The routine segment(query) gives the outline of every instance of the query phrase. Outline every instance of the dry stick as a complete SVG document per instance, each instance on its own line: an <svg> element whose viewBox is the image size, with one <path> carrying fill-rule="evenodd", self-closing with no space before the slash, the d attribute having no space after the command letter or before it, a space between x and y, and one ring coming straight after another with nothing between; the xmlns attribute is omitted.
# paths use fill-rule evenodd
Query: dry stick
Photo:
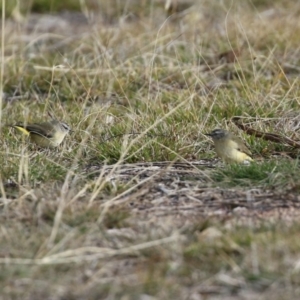
<svg viewBox="0 0 300 300"><path fill-rule="evenodd" d="M36 265L47 265L62 264L81 263L94 260L99 259L107 258L119 255L130 255L138 251L161 245L170 243L175 242L180 240L180 236L177 232L172 235L168 237L147 242L119 249L104 248L98 247L85 247L79 248L72 250L67 250L63 252L45 257L40 259L34 259L12 258L0 258L0 264L7 264Z"/></svg>
<svg viewBox="0 0 300 300"><path fill-rule="evenodd" d="M266 133L253 129L246 125L238 121L242 118L240 117L233 117L231 120L237 127L241 129L248 134L259 138L263 138L264 140L268 140L273 142L280 143L280 144L285 143L291 146L296 148L300 148L300 143L291 139L287 137L276 134L270 133Z"/></svg>

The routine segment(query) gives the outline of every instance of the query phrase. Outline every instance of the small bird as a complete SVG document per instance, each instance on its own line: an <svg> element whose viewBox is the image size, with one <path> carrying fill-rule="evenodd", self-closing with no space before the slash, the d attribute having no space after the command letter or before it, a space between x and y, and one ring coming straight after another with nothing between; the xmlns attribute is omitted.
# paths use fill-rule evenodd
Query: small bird
<svg viewBox="0 0 300 300"><path fill-rule="evenodd" d="M71 128L66 123L58 121L54 119L49 122L38 123L30 124L25 125L21 124L12 125L12 127L17 129L29 137L31 142L35 143L38 146L44 148L53 148L59 146L65 137L67 133L71 132Z"/></svg>
<svg viewBox="0 0 300 300"><path fill-rule="evenodd" d="M251 153L250 151L243 142L243 141L226 130L220 129L216 129L211 132L205 135L209 136L213 139L217 155L226 163L240 163L252 161L254 160L251 157Z"/></svg>

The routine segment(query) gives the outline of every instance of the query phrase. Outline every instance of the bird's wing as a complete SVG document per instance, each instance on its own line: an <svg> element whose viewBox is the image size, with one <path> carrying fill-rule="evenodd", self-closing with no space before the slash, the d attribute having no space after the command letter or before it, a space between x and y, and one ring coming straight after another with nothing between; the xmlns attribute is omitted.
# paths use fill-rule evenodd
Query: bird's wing
<svg viewBox="0 0 300 300"><path fill-rule="evenodd" d="M49 138L53 137L52 131L48 131L43 127L39 124L34 124L30 125L26 125L26 126L21 125L30 133L32 133ZM20 126L19 124L18 126Z"/></svg>
<svg viewBox="0 0 300 300"><path fill-rule="evenodd" d="M234 139L237 144L237 150L241 151L241 152L245 153L251 157L252 155L251 151L248 148L241 139L240 139L236 137Z"/></svg>

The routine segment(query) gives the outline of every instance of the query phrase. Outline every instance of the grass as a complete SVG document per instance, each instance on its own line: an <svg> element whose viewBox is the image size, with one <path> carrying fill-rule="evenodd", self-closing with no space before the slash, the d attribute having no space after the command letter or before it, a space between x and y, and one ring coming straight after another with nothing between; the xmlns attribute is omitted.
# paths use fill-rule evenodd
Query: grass
<svg viewBox="0 0 300 300"><path fill-rule="evenodd" d="M237 164L229 165L222 169L216 171L213 177L216 182L219 182L225 186L243 186L247 187L256 186L272 186L276 187L281 186L282 190L288 184L293 184L298 181L299 164L297 160L280 159L280 161L273 160L261 163L253 163L248 166L240 165Z"/></svg>
<svg viewBox="0 0 300 300"><path fill-rule="evenodd" d="M233 116L242 116L249 127L263 132L278 133L299 141L296 120L290 114L298 115L299 107L298 83L299 5L294 1L271 1L224 2L196 1L193 7L169 17L161 1L115 1L109 7L106 1L69 2L47 1L31 1L26 7L20 2L21 19L9 14L18 3L8 2L2 49L2 96L0 151L0 288L3 299L147 299L222 299L297 299L299 295L299 178L299 150L251 136L240 130L230 121ZM7 124L39 122L49 119L49 112L72 127L73 131L56 150L38 149ZM254 162L250 165L225 165L217 160L211 140L203 134L217 128L226 128L245 140L254 155ZM233 50L238 54L236 61L218 61L221 53Z"/></svg>

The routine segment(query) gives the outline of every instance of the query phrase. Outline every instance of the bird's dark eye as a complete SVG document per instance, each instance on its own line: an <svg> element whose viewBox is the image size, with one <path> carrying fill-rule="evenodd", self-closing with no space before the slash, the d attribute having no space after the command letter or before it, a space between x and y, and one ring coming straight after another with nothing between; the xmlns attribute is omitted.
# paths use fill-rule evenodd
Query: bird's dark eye
<svg viewBox="0 0 300 300"><path fill-rule="evenodd" d="M62 127L66 130L70 130L70 126L65 123L61 123Z"/></svg>

